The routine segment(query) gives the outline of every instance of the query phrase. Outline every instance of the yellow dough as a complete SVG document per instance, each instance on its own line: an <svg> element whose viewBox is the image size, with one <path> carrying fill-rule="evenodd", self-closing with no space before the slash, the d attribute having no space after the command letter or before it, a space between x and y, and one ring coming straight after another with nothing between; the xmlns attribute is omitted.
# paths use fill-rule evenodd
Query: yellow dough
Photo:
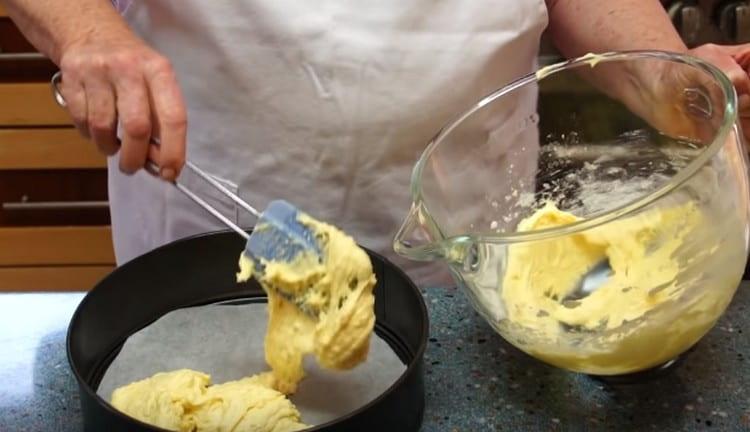
<svg viewBox="0 0 750 432"><path fill-rule="evenodd" d="M263 262L265 269L260 282L269 295L269 323L265 341L265 357L273 371L218 385L210 385L210 376L189 369L156 374L150 378L115 389L112 396L112 406L141 421L174 431L205 432L282 432L302 430L307 427L300 422L300 414L285 395L293 393L304 376L302 362L305 355L312 352L321 366L332 369L351 369L366 359L375 319L373 288L376 281L368 255L348 236L333 226L318 221L301 214L298 219L313 230L323 253L322 263L314 255L300 255L293 263ZM237 280L242 282L253 276L253 262L242 254ZM276 290L289 294L304 304L306 314Z"/></svg>
<svg viewBox="0 0 750 432"><path fill-rule="evenodd" d="M233 432L253 431L258 432L288 432L302 430L308 426L300 422L300 414L291 402L282 394L268 387L267 377L262 375L229 382L219 385L211 385L210 376L200 372L185 369L164 373L160 373L144 380L135 382L115 390L112 396L112 405L119 410L141 421L169 430L184 432L204 431Z"/></svg>
<svg viewBox="0 0 750 432"><path fill-rule="evenodd" d="M376 282L369 257L356 243L353 239L333 226L316 220L301 213L298 220L314 232L321 248L323 259L320 263L315 254L301 254L292 262L263 262L265 269L259 281L269 296L269 323L265 341L266 362L271 366L275 380L272 387L286 394L295 393L298 382L304 378L302 363L304 355L312 353L320 365L326 368L342 370L351 369L365 360L369 349L369 342L375 320L373 288ZM239 262L240 268L237 280L244 281L253 276L253 262L242 254ZM293 303L279 292L290 294L297 302ZM297 303L304 304L305 312L300 309Z"/></svg>
<svg viewBox="0 0 750 432"><path fill-rule="evenodd" d="M737 282L730 277L718 281L715 286L685 295L695 285L681 276L681 267L689 257L680 251L699 227L708 223L695 203L691 202L653 210L611 222L589 230L552 239L509 245L507 267L500 292L507 314L507 330L515 336L514 343L529 353L561 367L599 374L618 374L644 369L670 360L696 342L714 323L730 300ZM518 231L538 230L577 222L578 218L549 203L519 224ZM598 263L607 258L613 273L593 292L581 298L569 297L577 291L581 278Z"/></svg>

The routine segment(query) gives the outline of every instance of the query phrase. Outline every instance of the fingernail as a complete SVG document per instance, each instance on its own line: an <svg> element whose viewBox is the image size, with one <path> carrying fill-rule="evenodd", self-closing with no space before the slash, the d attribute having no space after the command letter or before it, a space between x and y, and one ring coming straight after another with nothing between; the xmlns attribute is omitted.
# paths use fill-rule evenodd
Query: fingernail
<svg viewBox="0 0 750 432"><path fill-rule="evenodd" d="M175 176L175 171L171 168L161 168L160 173L161 177L167 180L173 180Z"/></svg>

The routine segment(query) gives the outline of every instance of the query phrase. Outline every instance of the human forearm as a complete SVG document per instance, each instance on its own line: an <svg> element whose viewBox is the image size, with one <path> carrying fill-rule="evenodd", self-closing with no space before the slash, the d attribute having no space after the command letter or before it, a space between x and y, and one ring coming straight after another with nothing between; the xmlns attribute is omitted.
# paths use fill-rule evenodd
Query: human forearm
<svg viewBox="0 0 750 432"><path fill-rule="evenodd" d="M626 0L610 1L588 0L547 0L549 15L549 30L556 46L567 57L576 57L589 53L598 53L610 51L643 50L660 50L686 53L687 48L672 25L667 14L658 0ZM649 110L652 101L651 96L660 86L660 76L664 71L659 69L668 63L637 61L620 64L616 67L605 67L589 73L582 71L589 80L604 92L621 101L637 112Z"/></svg>
<svg viewBox="0 0 750 432"><path fill-rule="evenodd" d="M658 50L684 53L688 51L658 0L621 0L615 1L577 0L547 0L550 18L550 32L558 49L567 57L577 57L590 52L597 53L612 51L643 50ZM695 132L691 130L689 121L684 121L684 113L679 110L675 111L674 106L681 106L673 93L682 85L688 85L698 77L685 77L685 83L677 79L688 69L673 62L642 59L622 61L581 69L580 73L601 91L624 104L634 113L664 132L691 138L695 137Z"/></svg>
<svg viewBox="0 0 750 432"><path fill-rule="evenodd" d="M61 58L68 47L96 37L104 30L110 35L119 32L129 32L127 25L114 8L109 0L4 0L8 13L28 40L41 52L46 55L59 66Z"/></svg>
<svg viewBox="0 0 750 432"><path fill-rule="evenodd" d="M599 52L621 50L648 49L683 52L687 49L659 1L655 0L625 0L611 1L589 0L547 0L549 15L549 31L559 51L567 57L575 57L591 52Z"/></svg>
<svg viewBox="0 0 750 432"><path fill-rule="evenodd" d="M734 84L739 95L739 110L745 119L743 124L749 124L750 96L750 44L727 47L709 44L688 50L673 26L661 3L656 0L623 0L611 1L589 0L546 0L549 14L549 31L559 51L567 57L577 57L590 52L597 53L609 51L640 50L659 50L686 53L709 62L723 71ZM653 123L661 123L653 119L662 112L664 82L674 81L674 65L667 62L638 61L593 71L581 71L601 90L625 103L632 110ZM745 125L746 134L750 139L750 128Z"/></svg>
<svg viewBox="0 0 750 432"><path fill-rule="evenodd" d="M626 0L610 1L588 0L547 0L550 33L559 51L566 57L576 57L589 53L598 53L610 51L643 50L660 50L686 53L687 48L672 25L667 14L658 0ZM616 66L600 68L595 71L582 71L589 81L607 94L623 102L636 112L650 111L652 95L660 86L659 82L666 62L637 61L621 63Z"/></svg>

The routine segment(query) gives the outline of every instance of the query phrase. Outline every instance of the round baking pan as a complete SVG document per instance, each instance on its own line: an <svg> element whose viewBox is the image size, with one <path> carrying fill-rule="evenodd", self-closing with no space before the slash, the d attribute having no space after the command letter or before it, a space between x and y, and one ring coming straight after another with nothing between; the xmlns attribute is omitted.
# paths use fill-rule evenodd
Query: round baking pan
<svg viewBox="0 0 750 432"><path fill-rule="evenodd" d="M233 232L223 231L195 236L168 244L120 266L100 282L85 296L72 317L67 333L67 349L68 361L78 383L85 431L132 432L164 430L128 417L114 408L96 392L103 375L129 336L152 323L168 312L181 308L228 301L265 301L264 292L256 282L236 283L235 278L238 255L244 248L243 240ZM421 425L424 407L423 356L428 335L428 320L426 308L420 293L405 273L381 256L368 250L377 279L375 290L376 332L393 350L406 367L405 371L384 393L364 406L336 420L310 428L309 431L417 431Z"/></svg>

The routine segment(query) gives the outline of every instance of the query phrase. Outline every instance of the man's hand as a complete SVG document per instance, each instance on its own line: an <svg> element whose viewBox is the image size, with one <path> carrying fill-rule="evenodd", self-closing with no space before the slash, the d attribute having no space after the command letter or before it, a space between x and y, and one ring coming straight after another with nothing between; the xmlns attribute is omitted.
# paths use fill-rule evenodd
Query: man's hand
<svg viewBox="0 0 750 432"><path fill-rule="evenodd" d="M724 46L711 44L708 44L692 49L689 53L694 56L702 59L712 64L723 71L729 78L735 86L738 96L738 114L745 137L750 143L750 44L737 45L731 46Z"/></svg>
<svg viewBox="0 0 750 432"><path fill-rule="evenodd" d="M10 15L29 41L59 66L62 72L61 92L74 122L84 136L91 137L100 149L108 155L120 152L120 169L131 174L144 166L147 157L160 166L162 177L169 180L176 178L185 161L186 125L186 108L174 73L169 62L136 36L108 0L2 0ZM161 146L149 145L150 137L158 137ZM118 121L122 131L122 144L116 138Z"/></svg>
<svg viewBox="0 0 750 432"><path fill-rule="evenodd" d="M92 35L64 47L61 52L60 65L63 78L61 92L67 103L67 108L80 132L94 141L101 151L108 155L120 152L120 169L126 173L132 173L143 167L148 157L160 166L162 178L174 180L185 162L186 110L175 75L168 60L157 53L128 30L102 35ZM119 120L123 140L119 145L116 135ZM160 138L160 148L149 143L152 136Z"/></svg>

